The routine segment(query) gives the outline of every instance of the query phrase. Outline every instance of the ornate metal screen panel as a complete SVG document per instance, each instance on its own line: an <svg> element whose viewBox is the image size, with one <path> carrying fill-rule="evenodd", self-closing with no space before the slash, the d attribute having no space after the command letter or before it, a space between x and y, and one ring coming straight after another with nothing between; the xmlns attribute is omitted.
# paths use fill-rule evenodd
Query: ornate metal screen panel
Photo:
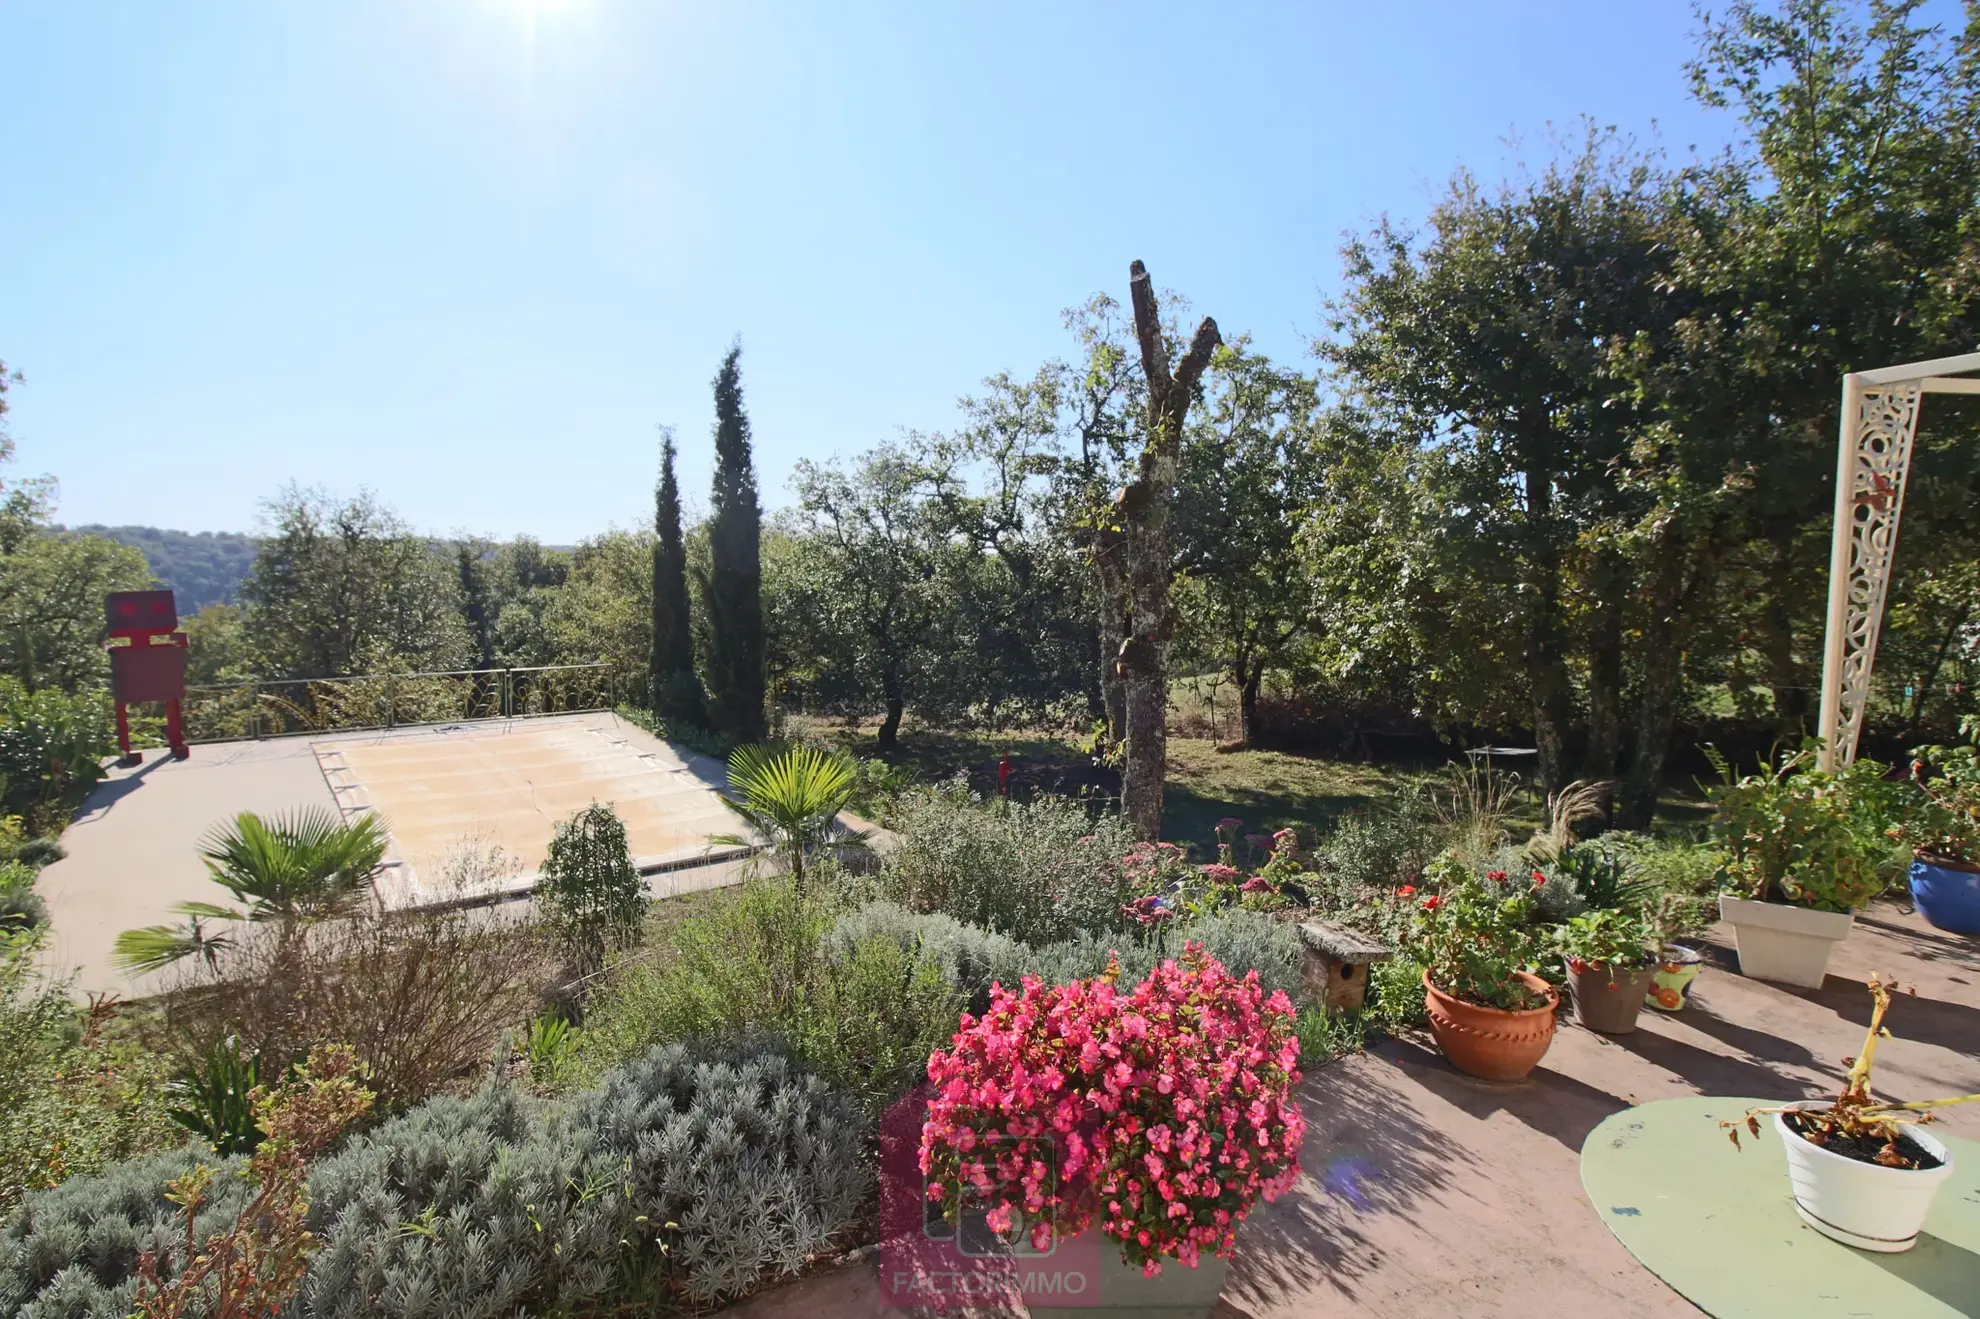
<svg viewBox="0 0 1980 1319"><path fill-rule="evenodd" d="M1839 718L1834 742L1839 766L1854 761L1868 695L1868 688L1886 600L1922 391L1917 381L1885 386L1865 386L1854 419L1854 453L1850 465L1848 543L1846 578L1847 615L1842 641Z"/></svg>

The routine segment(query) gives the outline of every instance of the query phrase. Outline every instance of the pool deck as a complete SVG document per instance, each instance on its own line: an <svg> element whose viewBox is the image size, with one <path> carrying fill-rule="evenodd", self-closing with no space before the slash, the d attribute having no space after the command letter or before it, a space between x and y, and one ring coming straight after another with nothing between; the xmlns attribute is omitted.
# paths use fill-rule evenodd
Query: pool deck
<svg viewBox="0 0 1980 1319"><path fill-rule="evenodd" d="M1862 1041L1871 1003L1863 984L1872 968L1918 990L1895 1000L1877 1060L1877 1093L1900 1101L1980 1092L1980 939L1944 934L1894 904L1878 903L1837 951L1822 990L1797 990L1738 976L1729 929L1720 925L1701 945L1709 961L1680 1014L1646 1012L1636 1033L1600 1036L1564 1020L1549 1053L1529 1080L1508 1085L1477 1081L1453 1071L1426 1038L1391 1041L1312 1072L1302 1089L1309 1126L1298 1189L1247 1223L1218 1318L1514 1319L1579 1315L1634 1319L1702 1313L1638 1263L1608 1230L1583 1192L1578 1163L1582 1140L1604 1117L1642 1102L1697 1094L1744 1095L1784 1101L1833 1095ZM858 1319L905 1314L883 1303L875 1263L869 1259L758 1297L728 1312L732 1319ZM1944 1110L1944 1130L1980 1139L1980 1105ZM1965 1313L1980 1315L1980 1258L1975 1258L1973 1304Z"/></svg>
<svg viewBox="0 0 1980 1319"><path fill-rule="evenodd" d="M140 996L157 988L157 976L131 977L110 962L115 937L128 928L176 921L173 905L191 899L225 904L229 896L211 881L196 849L208 830L244 811L267 815L308 807L339 809L348 817L376 810L393 830L387 865L375 882L382 902L394 907L526 893L534 881L555 821L592 800L615 802L628 826L628 843L656 898L737 881L741 867L732 854L709 849L706 837L736 824L716 795L727 779L721 764L672 745L608 712L198 745L185 762L151 750L138 768L117 768L96 788L61 839L68 856L44 869L36 887L51 907L51 934L42 961L55 974L75 973L74 992ZM502 846L514 872L466 891L443 884L448 850L468 841Z"/></svg>

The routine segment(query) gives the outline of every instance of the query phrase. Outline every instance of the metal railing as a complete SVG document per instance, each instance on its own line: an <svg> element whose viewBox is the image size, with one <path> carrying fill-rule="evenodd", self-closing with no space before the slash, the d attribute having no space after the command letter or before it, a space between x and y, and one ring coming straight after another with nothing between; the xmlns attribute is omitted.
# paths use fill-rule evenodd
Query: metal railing
<svg viewBox="0 0 1980 1319"><path fill-rule="evenodd" d="M590 664L352 676L336 678L264 680L188 687L182 708L188 741L199 743L268 738L294 735L608 710L616 707L619 687L615 665Z"/></svg>

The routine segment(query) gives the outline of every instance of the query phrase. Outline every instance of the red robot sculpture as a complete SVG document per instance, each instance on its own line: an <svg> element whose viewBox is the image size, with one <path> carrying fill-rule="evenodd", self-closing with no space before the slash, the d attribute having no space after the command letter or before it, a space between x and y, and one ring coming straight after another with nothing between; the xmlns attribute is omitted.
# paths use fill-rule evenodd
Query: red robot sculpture
<svg viewBox="0 0 1980 1319"><path fill-rule="evenodd" d="M173 757L183 760L190 756L183 732L181 703L185 693L186 635L178 631L174 592L165 590L114 592L106 596L106 616L117 730L122 765L136 765L143 759L131 749L127 708L130 703L160 701L166 705L167 737Z"/></svg>

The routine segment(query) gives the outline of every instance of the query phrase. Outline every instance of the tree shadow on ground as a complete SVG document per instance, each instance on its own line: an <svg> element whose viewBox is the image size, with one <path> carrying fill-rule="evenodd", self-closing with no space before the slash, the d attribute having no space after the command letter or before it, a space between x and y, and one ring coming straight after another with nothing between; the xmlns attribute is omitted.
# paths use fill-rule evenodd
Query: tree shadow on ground
<svg viewBox="0 0 1980 1319"><path fill-rule="evenodd" d="M1949 962L1980 973L1980 937L1966 936L1904 924L1867 913L1858 913L1857 924L1897 942L1904 953L1931 962Z"/></svg>
<svg viewBox="0 0 1980 1319"><path fill-rule="evenodd" d="M1227 1294L1232 1310L1218 1313L1243 1315L1240 1305L1256 1301L1266 1307L1307 1299L1323 1284L1345 1297L1356 1296L1358 1280L1382 1266L1380 1254L1364 1225L1372 1218L1395 1215L1413 1221L1417 1204L1451 1186L1456 1167L1475 1161L1459 1143L1417 1118L1409 1101L1383 1081L1381 1069L1350 1060L1311 1072L1301 1091L1309 1125L1301 1156L1304 1176L1291 1194L1252 1213L1240 1237L1239 1256Z"/></svg>
<svg viewBox="0 0 1980 1319"><path fill-rule="evenodd" d="M1578 1153L1588 1133L1606 1117L1631 1106L1631 1102L1541 1065L1526 1079L1515 1082L1493 1082L1460 1073L1440 1052L1413 1041L1392 1040L1380 1049L1408 1071L1411 1079L1471 1116L1483 1119L1501 1111Z"/></svg>
<svg viewBox="0 0 1980 1319"><path fill-rule="evenodd" d="M1767 1063L1829 1069L1832 1061L1820 1057L1801 1044L1774 1034L1737 1023L1715 1013L1698 995L1688 1000L1682 1018L1684 1023L1740 1052Z"/></svg>
<svg viewBox="0 0 1980 1319"><path fill-rule="evenodd" d="M1712 1024L1743 1040L1731 1046L1751 1056L1713 1052L1645 1029L1613 1037L1614 1043L1645 1061L1679 1077L1703 1094L1743 1096L1782 1101L1822 1097L1828 1083L1795 1075L1769 1063L1785 1064L1797 1060L1773 1056L1761 1050L1786 1043L1762 1032L1736 1027L1717 1018L1709 1018ZM1704 1024L1706 1017L1692 1023L1704 1033L1718 1035ZM1812 1060L1812 1056L1798 1046L1789 1045L1785 1048Z"/></svg>
<svg viewBox="0 0 1980 1319"><path fill-rule="evenodd" d="M1894 995L1890 1018L1891 1028L1900 1038L1937 1046L1962 1055L1972 1055L1980 1044L1980 1009L1958 1003L1909 994ZM1858 981L1830 975L1820 990L1792 989L1785 991L1831 1010L1844 1019L1867 1030L1873 1006L1872 997Z"/></svg>

